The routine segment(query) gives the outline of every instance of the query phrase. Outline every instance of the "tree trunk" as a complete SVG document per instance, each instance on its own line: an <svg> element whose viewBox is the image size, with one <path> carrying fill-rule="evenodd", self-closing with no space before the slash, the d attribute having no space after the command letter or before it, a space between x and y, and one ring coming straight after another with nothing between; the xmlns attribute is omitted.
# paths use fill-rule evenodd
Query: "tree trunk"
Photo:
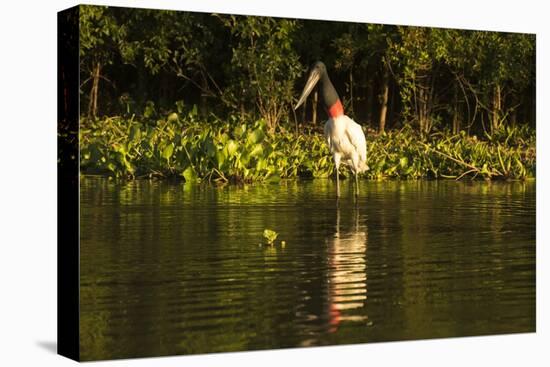
<svg viewBox="0 0 550 367"><path fill-rule="evenodd" d="M454 134L458 134L460 132L460 128L461 126L459 112L458 89L456 83L453 88L454 96L453 121L452 126L453 135Z"/></svg>
<svg viewBox="0 0 550 367"><path fill-rule="evenodd" d="M396 119L396 101L395 103L397 93L395 91L395 85L392 81L389 86L389 90L391 91L390 95L389 106L389 110L387 114L386 122L386 126L390 125L391 123L390 129Z"/></svg>
<svg viewBox="0 0 550 367"><path fill-rule="evenodd" d="M97 115L98 107L98 94L101 66L99 62L97 62L92 73L92 86L90 92L90 97L88 109L88 117L93 117L94 119Z"/></svg>
<svg viewBox="0 0 550 367"><path fill-rule="evenodd" d="M430 79L426 74L419 79L418 84L417 111L419 123L420 130L422 134L426 134L430 132L432 125L431 119L432 103L432 89Z"/></svg>
<svg viewBox="0 0 550 367"><path fill-rule="evenodd" d="M425 92L422 86L418 89L418 91L417 104L419 129L422 134L424 134L426 129L425 111L426 107Z"/></svg>
<svg viewBox="0 0 550 367"><path fill-rule="evenodd" d="M492 120L491 118L492 123L491 125L493 134L496 130L498 130L500 124L501 108L501 89L500 84L497 83L494 88L493 95L493 103Z"/></svg>
<svg viewBox="0 0 550 367"><path fill-rule="evenodd" d="M317 122L317 113L318 97L318 93L317 89L314 93L313 97L312 106L312 124L315 126Z"/></svg>
<svg viewBox="0 0 550 367"><path fill-rule="evenodd" d="M240 103L240 109L241 121L246 121L246 111L244 103L245 102L241 100Z"/></svg>
<svg viewBox="0 0 550 367"><path fill-rule="evenodd" d="M384 132L386 123L387 108L388 104L389 88L389 73L385 65L383 76L381 88L381 95L380 102L381 106L380 110L379 127L379 133Z"/></svg>

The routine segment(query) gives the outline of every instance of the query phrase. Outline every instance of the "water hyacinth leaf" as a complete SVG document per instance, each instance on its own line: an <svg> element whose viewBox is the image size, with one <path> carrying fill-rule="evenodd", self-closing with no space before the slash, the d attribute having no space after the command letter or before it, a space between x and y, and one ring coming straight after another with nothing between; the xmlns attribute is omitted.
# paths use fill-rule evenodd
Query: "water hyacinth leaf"
<svg viewBox="0 0 550 367"><path fill-rule="evenodd" d="M171 143L166 146L165 147L162 152L162 157L166 159L167 160L169 160L173 153L174 149L174 147L172 143Z"/></svg>
<svg viewBox="0 0 550 367"><path fill-rule="evenodd" d="M249 163L250 159L250 155L247 153L241 155L239 161L238 161L240 165L245 166Z"/></svg>
<svg viewBox="0 0 550 367"><path fill-rule="evenodd" d="M197 181L197 176L194 170L191 166L190 166L183 171L181 175L183 176L186 182L193 182Z"/></svg>
<svg viewBox="0 0 550 367"><path fill-rule="evenodd" d="M264 140L265 135L262 129L258 128L248 134L248 138L247 139L250 144L256 144Z"/></svg>
<svg viewBox="0 0 550 367"><path fill-rule="evenodd" d="M227 133L224 133L220 134L218 139L220 143L222 143L224 145L228 142L229 138L229 135Z"/></svg>
<svg viewBox="0 0 550 367"><path fill-rule="evenodd" d="M233 156L236 152L238 147L237 143L233 140L229 140L226 146L227 153L229 156Z"/></svg>
<svg viewBox="0 0 550 367"><path fill-rule="evenodd" d="M263 153L263 148L261 144L256 144L253 148L251 152L250 150L249 156L252 157L258 157L262 155Z"/></svg>
<svg viewBox="0 0 550 367"><path fill-rule="evenodd" d="M265 170L267 167L267 163L266 159L259 159L256 165L256 170L259 171Z"/></svg>
<svg viewBox="0 0 550 367"><path fill-rule="evenodd" d="M236 127L235 128L233 131L234 136L237 138L241 138L246 131L246 125L244 124L241 125Z"/></svg>

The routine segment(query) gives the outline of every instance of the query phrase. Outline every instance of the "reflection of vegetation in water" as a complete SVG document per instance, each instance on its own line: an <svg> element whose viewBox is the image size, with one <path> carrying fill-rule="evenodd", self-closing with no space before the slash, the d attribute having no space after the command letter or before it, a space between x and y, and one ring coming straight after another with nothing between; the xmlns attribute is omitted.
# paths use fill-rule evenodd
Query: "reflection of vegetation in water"
<svg viewBox="0 0 550 367"><path fill-rule="evenodd" d="M201 181L225 182L232 181L276 181L282 178L313 177L327 177L333 173L333 163L322 135L314 133L297 135L287 132L270 135L265 133L265 124L262 119L253 124L238 124L217 120L199 123L193 113L184 119L170 118L154 121L137 121L132 119L108 118L101 120L83 120L80 132L81 144L81 169L88 173L97 172L122 177L181 177L190 182ZM463 133L455 135L439 132L422 137L409 128L368 137L368 164L370 169L364 176L373 179L396 178L408 179L427 178L444 178L525 179L535 177L535 132L525 127L504 129L483 140L467 136Z"/></svg>
<svg viewBox="0 0 550 367"><path fill-rule="evenodd" d="M83 346L81 352L82 356L93 355L102 355L109 352L110 348L114 341L109 332L109 321L112 316L108 310L104 309L92 313L88 312L80 313L80 324L79 333L80 341ZM88 284L84 283L80 293L80 300L86 304L92 305L96 308L100 305L101 299L113 296L112 291L109 287L102 287L98 285L99 281L95 281Z"/></svg>

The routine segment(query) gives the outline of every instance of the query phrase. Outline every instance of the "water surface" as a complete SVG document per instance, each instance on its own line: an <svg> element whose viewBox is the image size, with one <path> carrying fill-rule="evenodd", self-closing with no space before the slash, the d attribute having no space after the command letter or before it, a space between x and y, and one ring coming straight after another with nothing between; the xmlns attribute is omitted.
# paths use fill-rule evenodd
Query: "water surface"
<svg viewBox="0 0 550 367"><path fill-rule="evenodd" d="M101 178L85 177L81 180L81 359L88 360L342 344L535 331L535 182L500 183L439 181L389 182L361 182L360 197L355 203L347 181L342 184L342 198L336 206L334 184L330 179L261 185L216 187L149 181L114 182ZM267 227L280 233L274 247L262 243L262 232Z"/></svg>

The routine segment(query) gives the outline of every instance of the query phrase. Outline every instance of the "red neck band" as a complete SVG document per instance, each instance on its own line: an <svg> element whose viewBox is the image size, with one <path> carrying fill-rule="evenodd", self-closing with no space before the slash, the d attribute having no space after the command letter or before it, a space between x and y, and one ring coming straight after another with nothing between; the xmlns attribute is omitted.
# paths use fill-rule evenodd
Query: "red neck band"
<svg viewBox="0 0 550 367"><path fill-rule="evenodd" d="M327 112L330 118L331 117L332 118L340 116L344 114L343 106L340 100L338 99L333 105L328 108Z"/></svg>

